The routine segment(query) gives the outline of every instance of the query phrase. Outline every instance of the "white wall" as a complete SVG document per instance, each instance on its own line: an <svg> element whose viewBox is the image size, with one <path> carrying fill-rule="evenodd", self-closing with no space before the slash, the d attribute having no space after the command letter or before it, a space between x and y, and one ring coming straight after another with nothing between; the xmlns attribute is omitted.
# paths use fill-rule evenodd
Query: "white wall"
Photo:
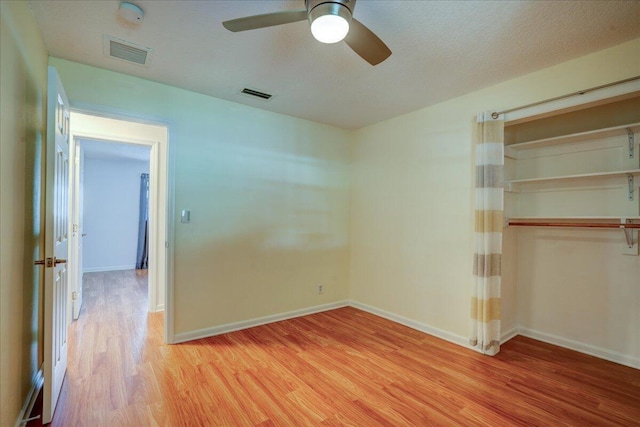
<svg viewBox="0 0 640 427"><path fill-rule="evenodd" d="M350 145L348 131L229 102L164 85L51 57L50 63L58 69L72 106L97 106L113 111L127 112L168 123L170 150L175 167L175 242L174 289L175 331L178 336L202 329L206 330L236 322L342 301L348 298ZM178 213L183 209L191 209L191 224L180 224ZM324 283L324 293L320 295L315 291L318 283Z"/></svg>
<svg viewBox="0 0 640 427"><path fill-rule="evenodd" d="M354 300L389 312L462 343L467 341L470 322L470 297L473 245L473 174L474 154L471 140L477 112L505 109L640 75L640 43L640 39L621 45L355 131L351 235L351 295ZM562 239L558 242L521 239L508 229L505 240L503 288L502 329L506 332L521 327L566 338L611 353L623 353L627 359L640 363L640 325L637 314L640 310L640 258L620 255L612 242L591 239L586 231L584 239ZM623 245L623 234L614 230L615 238Z"/></svg>
<svg viewBox="0 0 640 427"><path fill-rule="evenodd" d="M43 257L42 236L40 226L41 154L46 133L47 53L27 3L0 1L0 237L0 396L0 426L13 426L42 361L42 280L40 268L32 264L34 260Z"/></svg>
<svg viewBox="0 0 640 427"><path fill-rule="evenodd" d="M129 159L97 158L86 156L84 167L84 231L87 235L83 239L83 272L135 269L138 239L140 177L141 173L149 173L149 161L144 161Z"/></svg>

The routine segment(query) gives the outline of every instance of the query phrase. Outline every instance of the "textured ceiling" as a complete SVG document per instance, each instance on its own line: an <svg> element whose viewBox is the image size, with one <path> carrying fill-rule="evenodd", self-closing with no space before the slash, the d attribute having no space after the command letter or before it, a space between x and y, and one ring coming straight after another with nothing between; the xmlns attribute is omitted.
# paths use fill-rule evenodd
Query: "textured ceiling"
<svg viewBox="0 0 640 427"><path fill-rule="evenodd" d="M354 129L443 101L524 74L640 37L640 1L442 1L358 0L354 16L378 35L394 52L389 59L373 68L342 43L325 45L313 40L307 21L233 34L222 27L222 21L250 15L304 8L304 0L167 1L131 0L145 11L143 23L134 26L117 16L119 1L111 0L34 1L30 3L50 55L167 84L264 109L349 129ZM155 49L149 69L103 56L102 47L105 34ZM274 94L270 101L255 100L238 93L244 86Z"/></svg>

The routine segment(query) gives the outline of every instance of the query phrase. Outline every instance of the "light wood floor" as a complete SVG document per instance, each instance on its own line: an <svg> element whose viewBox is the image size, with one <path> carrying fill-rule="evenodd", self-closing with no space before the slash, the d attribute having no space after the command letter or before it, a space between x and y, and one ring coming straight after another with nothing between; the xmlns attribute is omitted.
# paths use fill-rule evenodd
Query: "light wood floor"
<svg viewBox="0 0 640 427"><path fill-rule="evenodd" d="M345 308L170 347L162 344L163 319L161 314L146 314L146 278L134 272L91 273L85 276L84 304L80 319L71 326L69 368L53 423L57 426L424 426L446 425L531 426L640 425L640 371L521 337L510 340L497 357L487 357L358 310Z"/></svg>

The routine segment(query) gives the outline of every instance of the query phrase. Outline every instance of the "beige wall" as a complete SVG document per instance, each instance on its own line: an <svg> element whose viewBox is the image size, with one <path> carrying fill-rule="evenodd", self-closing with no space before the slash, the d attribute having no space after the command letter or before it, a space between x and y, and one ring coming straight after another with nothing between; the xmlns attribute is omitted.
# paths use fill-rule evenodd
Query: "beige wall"
<svg viewBox="0 0 640 427"><path fill-rule="evenodd" d="M475 116L478 112L514 107L634 76L640 75L640 39L618 46L358 130L354 134L351 248L351 296L354 300L458 337L460 341L466 340L469 327L469 307L473 244L473 154L471 142ZM571 243L582 256L575 258L571 252L554 251L554 263L548 264L548 246L530 246L509 230L505 237L505 271L503 291L503 333L522 326L639 358L640 323L635 314L640 310L639 257L623 257L611 247L612 243L593 240ZM576 297L581 300L563 308L557 298L558 279L548 280L555 272L565 281L572 281L571 291L562 291L562 298ZM589 332L594 324L600 325L594 333ZM575 318L567 322L568 311Z"/></svg>
<svg viewBox="0 0 640 427"><path fill-rule="evenodd" d="M40 326L41 288L38 268L33 266L33 260L40 255L39 204L40 172L38 167L45 132L46 110L47 53L26 3L1 1L0 6L0 146L0 359L0 426L9 426L14 424L31 385L33 377L42 363Z"/></svg>
<svg viewBox="0 0 640 427"><path fill-rule="evenodd" d="M94 105L159 119L168 122L170 148L175 164L175 212L175 333L180 334L344 300L348 297L350 148L349 135L346 131L225 101L164 85L66 61L53 58L49 61L57 68L72 105ZM191 224L180 224L178 213L183 209L191 209ZM316 288L319 283L324 284L324 293L318 296Z"/></svg>

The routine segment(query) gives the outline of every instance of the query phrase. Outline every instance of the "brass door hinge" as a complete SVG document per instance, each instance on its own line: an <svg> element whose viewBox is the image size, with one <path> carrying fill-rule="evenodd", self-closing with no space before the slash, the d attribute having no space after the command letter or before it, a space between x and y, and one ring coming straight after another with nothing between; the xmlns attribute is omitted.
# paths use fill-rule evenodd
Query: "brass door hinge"
<svg viewBox="0 0 640 427"><path fill-rule="evenodd" d="M58 259L54 257L50 257L48 258L34 261L34 265L43 265L47 268L51 268L58 264L65 263L68 261L65 259Z"/></svg>

